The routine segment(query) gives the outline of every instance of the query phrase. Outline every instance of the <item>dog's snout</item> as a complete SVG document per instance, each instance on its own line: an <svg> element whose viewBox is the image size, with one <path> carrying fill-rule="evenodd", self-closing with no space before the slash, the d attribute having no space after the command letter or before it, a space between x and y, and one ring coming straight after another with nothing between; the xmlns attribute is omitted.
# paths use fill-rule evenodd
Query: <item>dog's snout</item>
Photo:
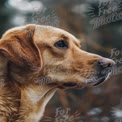
<svg viewBox="0 0 122 122"><path fill-rule="evenodd" d="M102 58L98 61L98 65L102 66L104 68L111 67L116 64L115 63L112 59L107 58Z"/></svg>

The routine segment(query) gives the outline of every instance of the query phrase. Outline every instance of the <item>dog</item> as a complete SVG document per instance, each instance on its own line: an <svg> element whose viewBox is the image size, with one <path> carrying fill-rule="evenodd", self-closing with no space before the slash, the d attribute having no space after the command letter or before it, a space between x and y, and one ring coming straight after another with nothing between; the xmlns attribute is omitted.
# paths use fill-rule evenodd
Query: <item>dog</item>
<svg viewBox="0 0 122 122"><path fill-rule="evenodd" d="M96 54L89 53L81 49L81 45L79 40L71 34L61 29L50 26L38 25L33 24L29 24L24 26L16 27L5 32L0 40L0 122L39 122L43 116L44 111L47 104L54 94L59 87L59 89L76 88L81 88L87 86L96 86L106 81L112 71L110 70L115 63L113 60L100 56Z"/></svg>

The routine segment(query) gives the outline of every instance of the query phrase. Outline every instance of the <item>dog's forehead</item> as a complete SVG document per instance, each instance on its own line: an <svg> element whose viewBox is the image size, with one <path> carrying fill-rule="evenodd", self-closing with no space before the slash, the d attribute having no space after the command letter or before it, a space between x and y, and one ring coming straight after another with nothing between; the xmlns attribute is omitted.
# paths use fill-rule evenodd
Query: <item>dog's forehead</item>
<svg viewBox="0 0 122 122"><path fill-rule="evenodd" d="M65 37L72 41L78 46L80 47L80 41L74 36L68 32L62 29L50 26L42 25L28 24L29 25L17 27L10 29L4 33L2 37L6 36L7 35L12 32L15 32L19 30L22 31L27 30L25 29L31 26L35 28L34 37L34 39L40 41L41 39L41 38L46 40L57 39L57 40L63 38L61 37Z"/></svg>
<svg viewBox="0 0 122 122"><path fill-rule="evenodd" d="M78 39L74 36L68 32L62 29L50 26L36 26L35 29L35 33L36 37L49 38L58 38L65 37L71 40L75 43L79 44L80 43Z"/></svg>

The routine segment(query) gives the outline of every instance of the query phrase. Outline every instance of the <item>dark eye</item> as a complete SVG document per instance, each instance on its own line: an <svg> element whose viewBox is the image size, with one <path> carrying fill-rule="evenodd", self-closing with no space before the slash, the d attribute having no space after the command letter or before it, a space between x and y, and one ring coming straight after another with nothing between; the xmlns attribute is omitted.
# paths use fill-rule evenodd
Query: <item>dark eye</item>
<svg viewBox="0 0 122 122"><path fill-rule="evenodd" d="M68 44L66 40L59 40L61 41L57 41L54 45L56 47L61 49L65 49L68 48Z"/></svg>

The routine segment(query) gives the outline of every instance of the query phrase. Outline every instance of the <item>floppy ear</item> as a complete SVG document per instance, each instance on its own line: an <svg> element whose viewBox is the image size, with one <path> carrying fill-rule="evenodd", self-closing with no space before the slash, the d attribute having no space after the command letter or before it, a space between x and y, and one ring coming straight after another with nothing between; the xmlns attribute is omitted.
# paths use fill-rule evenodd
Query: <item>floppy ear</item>
<svg viewBox="0 0 122 122"><path fill-rule="evenodd" d="M35 43L33 39L34 29L34 27L27 27L27 28L20 30L16 30L7 34L1 39L0 46L0 53L4 56L9 60L20 66L24 67L25 66L35 67L39 67L41 62L38 48Z"/></svg>
<svg viewBox="0 0 122 122"><path fill-rule="evenodd" d="M6 81L6 78L10 81L15 81L20 84L23 84L33 82L36 77L40 72L41 68L41 59L39 50L33 39L34 31L34 26L28 26L21 29L19 28L13 30L13 29L4 34L1 40L0 41L0 80L3 79ZM11 83L13 82L9 82Z"/></svg>

